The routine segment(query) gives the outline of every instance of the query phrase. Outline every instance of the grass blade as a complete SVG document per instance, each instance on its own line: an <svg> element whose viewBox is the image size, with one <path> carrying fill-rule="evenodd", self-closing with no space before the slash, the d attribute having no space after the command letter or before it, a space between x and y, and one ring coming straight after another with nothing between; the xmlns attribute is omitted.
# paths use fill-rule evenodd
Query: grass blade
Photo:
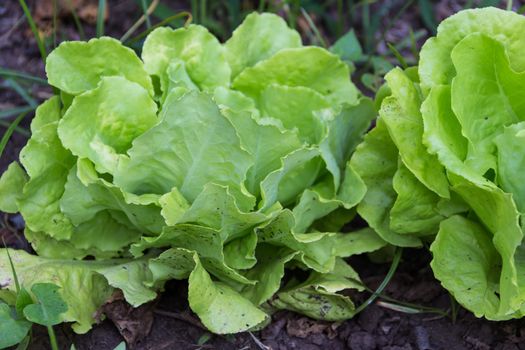
<svg viewBox="0 0 525 350"><path fill-rule="evenodd" d="M146 26L147 28L151 28L151 22L148 11L149 6L147 4L147 0L141 0L141 3L142 9L144 13L146 24Z"/></svg>
<svg viewBox="0 0 525 350"><path fill-rule="evenodd" d="M96 24L96 37L100 37L104 35L104 22L106 5L106 1L104 0L99 0L98 5L97 15Z"/></svg>
<svg viewBox="0 0 525 350"><path fill-rule="evenodd" d="M240 24L241 20L240 7L241 7L240 0L228 0L226 4L227 7L230 20L229 28L232 30L238 26Z"/></svg>
<svg viewBox="0 0 525 350"><path fill-rule="evenodd" d="M16 114L29 112L30 111L34 110L34 108L29 106L26 106L22 107L16 107L9 110L0 111L0 119L8 117Z"/></svg>
<svg viewBox="0 0 525 350"><path fill-rule="evenodd" d="M32 76L26 73L13 70L4 68L0 68L0 76L5 77L9 77L18 78L30 81L44 85L48 85L48 84L47 80L38 77Z"/></svg>
<svg viewBox="0 0 525 350"><path fill-rule="evenodd" d="M16 132L25 137L29 138L31 135L31 133L27 130L19 126L16 126L14 130ZM2 120L0 120L0 127L8 128L11 124L12 123Z"/></svg>
<svg viewBox="0 0 525 350"><path fill-rule="evenodd" d="M427 27L427 28L431 30L432 34L434 35L436 34L437 26L434 15L434 10L433 12L432 4L427 0L418 0L419 7L421 16L423 21Z"/></svg>
<svg viewBox="0 0 525 350"><path fill-rule="evenodd" d="M400 64L403 69L405 69L408 67L407 63L401 54L392 44L387 42L387 45L390 50L396 58Z"/></svg>
<svg viewBox="0 0 525 350"><path fill-rule="evenodd" d="M11 88L17 92L31 107L36 108L38 104L35 99L32 98L27 92L16 80L9 78L5 81L6 86Z"/></svg>
<svg viewBox="0 0 525 350"><path fill-rule="evenodd" d="M182 12L167 18L156 24L150 28L134 37L125 43L125 44L130 45L138 41L146 36L152 31L158 27L163 26L169 23L174 20L178 19L182 17L187 17L187 18L184 24L185 27L189 25L192 22L193 18L191 13L186 11L182 11Z"/></svg>
<svg viewBox="0 0 525 350"><path fill-rule="evenodd" d="M326 42L320 33L317 27L305 9L301 7L301 12L305 18L308 24L312 30L320 44L325 48L327 48L327 44Z"/></svg>
<svg viewBox="0 0 525 350"><path fill-rule="evenodd" d="M52 37L53 47L56 47L57 45L57 40L58 20L58 0L52 0L53 10L53 16L52 21L53 33Z"/></svg>
<svg viewBox="0 0 525 350"><path fill-rule="evenodd" d="M17 295L20 291L20 285L12 259L9 253L9 248L8 250L4 240L2 236L2 242L4 246L5 248L6 246L6 251L12 272L15 284L16 291ZM1 154L3 152L0 152L0 156Z"/></svg>
<svg viewBox="0 0 525 350"><path fill-rule="evenodd" d="M27 20L32 32L35 37L41 56L44 62L45 63L47 56L47 54L45 46L40 36L37 28L30 11L27 5L25 0L19 0L19 2L22 8Z"/></svg>
<svg viewBox="0 0 525 350"><path fill-rule="evenodd" d="M200 0L199 13L200 22L201 24L205 24L206 22L206 6L207 8L206 0Z"/></svg>
<svg viewBox="0 0 525 350"><path fill-rule="evenodd" d="M192 17L194 18L195 22L195 23L200 24L200 22L198 10L198 1L196 0L191 0L191 9Z"/></svg>
<svg viewBox="0 0 525 350"><path fill-rule="evenodd" d="M374 302L377 297L379 297L390 281L395 273L399 264L401 257L403 249L396 246L393 259L391 265L387 274L384 279L374 293L364 302L360 306L356 308L354 316L362 311L367 307Z"/></svg>
<svg viewBox="0 0 525 350"><path fill-rule="evenodd" d="M150 14L154 12L159 3L159 0L154 0L146 11L145 14L140 17L126 32L120 39L121 42L125 42L149 17ZM147 30L153 29L150 25Z"/></svg>
<svg viewBox="0 0 525 350"><path fill-rule="evenodd" d="M73 17L74 22L79 34L80 39L82 40L86 40L84 29L76 12L76 10L73 6L72 4L72 0L66 0L70 11Z"/></svg>
<svg viewBox="0 0 525 350"><path fill-rule="evenodd" d="M27 111L22 113L12 122L8 128L0 141L0 156L2 155L6 145L11 136L15 129L22 120L29 112L30 111Z"/></svg>
<svg viewBox="0 0 525 350"><path fill-rule="evenodd" d="M260 0L259 3L258 12L262 12L265 11L266 5L266 1L264 0Z"/></svg>

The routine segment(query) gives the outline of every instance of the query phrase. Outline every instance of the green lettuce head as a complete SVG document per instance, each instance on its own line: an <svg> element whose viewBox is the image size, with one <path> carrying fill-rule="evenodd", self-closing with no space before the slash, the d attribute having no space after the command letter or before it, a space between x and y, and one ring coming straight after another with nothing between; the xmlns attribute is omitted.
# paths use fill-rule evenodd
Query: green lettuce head
<svg viewBox="0 0 525 350"><path fill-rule="evenodd" d="M356 272L341 258L382 247L386 242L368 230L350 234L337 233L354 214L353 207L362 199L366 187L347 162L376 113L370 100L360 95L350 80L348 67L335 55L319 47L303 47L298 33L288 28L281 18L268 14L250 14L224 45L203 27L194 24L182 29L159 28L150 33L144 44L141 58L112 38L62 43L47 59L46 70L50 84L61 91L38 108L31 126L32 136L20 155L20 163L12 163L0 180L0 210L21 213L26 223L26 236L39 256L11 252L21 282L28 290L33 283L48 281L57 284L69 308L62 321L75 322L75 331L86 332L94 321L93 314L119 287L127 300L134 307L153 299L168 279L189 279L189 305L207 327L215 333L234 333L265 324L268 309L291 309L319 319L340 320L352 317L355 307L349 298L337 292L349 288L361 289ZM0 284L14 290L6 253L0 252ZM311 276L305 280L292 280L280 286L286 267L306 270Z"/></svg>
<svg viewBox="0 0 525 350"><path fill-rule="evenodd" d="M498 320L520 317L525 314L525 245L523 241L523 214L525 210L525 183L522 176L525 163L525 38L521 34L525 29L525 18L515 13L492 8L463 11L443 21L439 26L437 36L428 40L421 50L419 67L405 70L395 69L385 77L391 94L383 100L377 125L357 150L350 164L368 186L367 193L357 209L382 238L393 244L403 246L417 246L423 240L436 237L431 247L433 255L432 267L436 276L461 304L479 317Z"/></svg>

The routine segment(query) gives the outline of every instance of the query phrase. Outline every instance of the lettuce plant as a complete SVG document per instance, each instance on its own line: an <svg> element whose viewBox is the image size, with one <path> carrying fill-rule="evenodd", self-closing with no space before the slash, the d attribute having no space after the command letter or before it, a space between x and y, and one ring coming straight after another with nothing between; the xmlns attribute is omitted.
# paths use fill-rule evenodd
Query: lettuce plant
<svg viewBox="0 0 525 350"><path fill-rule="evenodd" d="M74 322L73 328L80 333L90 330L96 310L120 288L129 304L137 306L153 299L169 279L189 279L189 305L209 330L218 333L234 333L265 324L270 310L289 309L320 319L341 320L353 316L354 306L350 298L338 293L345 288L361 289L356 272L341 258L358 253L375 250L387 243L369 230L348 234L337 233L355 213L354 207L366 193L364 184L347 162L376 113L371 101L361 95L350 80L348 66L335 55L319 47L302 46L299 34L288 28L283 20L271 14L250 14L224 45L203 27L194 24L182 29L158 28L148 35L140 57L117 41L106 37L85 42L64 42L49 55L45 66L49 82L61 92L39 106L31 126L32 136L20 155L20 164L14 161L0 179L0 209L10 213L21 212L26 224L25 234L38 256L19 251L11 252L21 283L27 288L36 283L51 282L58 285L69 310L61 316L63 322ZM4 252L0 251L0 285L10 290L14 289ZM302 269L310 276L306 279L289 279L282 285L285 268Z"/></svg>
<svg viewBox="0 0 525 350"><path fill-rule="evenodd" d="M492 8L463 11L443 21L438 28L437 36L428 40L422 48L418 67L405 70L395 69L386 76L387 84L379 98L383 98L377 126L357 149L350 164L369 188L357 210L383 239L394 245L417 246L424 240L435 239L431 247L433 255L432 267L435 275L462 305L479 317L500 320L524 316L525 310L525 279L523 216L525 209L525 187L521 173L525 164L525 75L525 39L521 34L525 28L525 18L515 13Z"/></svg>

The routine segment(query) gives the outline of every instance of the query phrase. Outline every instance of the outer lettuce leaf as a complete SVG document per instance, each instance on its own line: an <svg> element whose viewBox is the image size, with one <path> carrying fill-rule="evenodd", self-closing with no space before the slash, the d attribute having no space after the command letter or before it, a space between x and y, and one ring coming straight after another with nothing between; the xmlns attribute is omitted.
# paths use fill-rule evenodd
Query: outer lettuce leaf
<svg viewBox="0 0 525 350"><path fill-rule="evenodd" d="M0 210L9 213L15 213L19 211L17 202L22 196L23 187L27 182L27 175L17 162L14 162L9 165L8 169L4 172L0 178Z"/></svg>
<svg viewBox="0 0 525 350"><path fill-rule="evenodd" d="M231 288L222 283L213 281L201 263L196 252L180 248L171 248L163 253L157 258L150 260L149 265L154 281L163 281L174 278L178 279L189 278L189 298L190 306L209 330L219 334L240 332L251 328L264 321L268 316L247 299Z"/></svg>
<svg viewBox="0 0 525 350"><path fill-rule="evenodd" d="M421 103L418 92L412 81L399 69L394 69L385 77L392 91L392 97L385 98L381 106L380 114L386 124L392 139L399 150L400 156L403 162L422 183L441 197L445 198L449 198L449 193L448 184L443 167L438 161L436 157L427 152L421 141L423 133L423 124L419 107Z"/></svg>
<svg viewBox="0 0 525 350"><path fill-rule="evenodd" d="M132 49L124 46L117 40L107 37L96 39L92 39L88 42L63 42L48 55L46 62L46 73L50 84L71 95L77 95L89 90L96 88L102 77L107 76L121 76L142 86L150 95L154 94L151 80L142 63Z"/></svg>
<svg viewBox="0 0 525 350"><path fill-rule="evenodd" d="M311 89L326 97L332 104L339 104L343 103L356 104L357 100L357 90L348 78L349 74L348 67L336 56L323 49L315 47L306 47L302 48L283 49L271 57L243 71L233 81L233 88L242 92L259 102L263 92L267 86L273 83L292 87L303 86Z"/></svg>
<svg viewBox="0 0 525 350"><path fill-rule="evenodd" d="M503 190L513 194L513 198L520 213L525 213L525 188L521 176L522 169L525 169L525 123L521 122L505 128L502 134L495 138L495 142L497 146L498 164L497 175L498 173L498 182Z"/></svg>
<svg viewBox="0 0 525 350"><path fill-rule="evenodd" d="M68 171L74 162L73 157L70 152L63 147L57 135L57 128L60 117L60 101L58 97L52 97L37 108L36 112L31 124L31 130L32 136L20 154L20 161L30 178L35 178L45 173L47 169L58 165Z"/></svg>
<svg viewBox="0 0 525 350"><path fill-rule="evenodd" d="M60 122L58 129L58 133L63 145L67 148L76 156L82 158L88 158L94 162L99 172L105 172L114 173L119 160L119 154L125 153L131 146L132 141L137 137L157 123L156 111L157 107L155 103L144 89L139 85L120 77L103 77L98 87L75 98Z"/></svg>
<svg viewBox="0 0 525 350"><path fill-rule="evenodd" d="M53 238L46 233L32 231L26 227L24 234L26 238L31 244L32 248L37 252L38 256L51 259L74 260L78 259L79 260L89 256L96 257L99 259L108 259L115 256L115 251L103 252L95 248L83 249L77 247L69 240L58 240Z"/></svg>
<svg viewBox="0 0 525 350"><path fill-rule="evenodd" d="M505 126L525 119L525 102L522 97L525 92L525 73L516 73L510 66L509 59L501 42L481 34L471 34L460 42L452 51L451 57L457 72L452 85L452 107L462 127L462 132L469 142L467 161L468 166L482 175L489 169L496 169L494 138L502 132ZM473 56L472 51L480 53Z"/></svg>
<svg viewBox="0 0 525 350"><path fill-rule="evenodd" d="M67 260L41 258L18 250L9 251L21 285L29 291L33 284L43 282L53 283L61 288L60 293L63 299L68 305L68 311L61 315L64 322L75 322L73 329L79 333L86 333L95 321L93 316L97 310L113 293L113 288L109 286L104 277L96 272L96 267L115 264L115 262L75 262ZM15 290L14 283L6 251L0 250L0 284L11 290Z"/></svg>
<svg viewBox="0 0 525 350"><path fill-rule="evenodd" d="M270 57L282 49L299 47L302 46L301 38L298 32L289 28L284 20L279 16L267 13L260 14L256 13L250 13L245 19L241 25L235 29L231 38L224 44L225 48L226 58L232 70L232 77L234 78L246 68L253 66L257 63Z"/></svg>
<svg viewBox="0 0 525 350"><path fill-rule="evenodd" d="M21 162L30 177L25 185L22 194L17 201L18 208L23 216L27 227L34 231L42 231L57 239L67 239L71 237L73 229L69 220L60 210L59 201L64 191L64 186L69 170L73 165L74 159L70 153L62 146L57 135L57 127L60 114L58 97L53 97L40 106L37 110L31 126L33 135L21 152L20 157Z"/></svg>
<svg viewBox="0 0 525 350"><path fill-rule="evenodd" d="M364 290L356 272L347 264L342 259L338 259L334 268L330 273L322 274L314 271L307 280L300 284L292 286L288 286L282 291L277 294L277 298L271 301L271 305L279 309L287 309L305 314L312 318L333 321L338 321L347 319L353 316L355 309L353 302L346 296L336 293L342 290L352 288L350 289Z"/></svg>
<svg viewBox="0 0 525 350"><path fill-rule="evenodd" d="M492 235L480 225L460 216L454 216L441 223L440 231L431 247L434 258L431 263L434 274L441 282L446 289L450 291L459 302L474 313L478 317L484 316L489 319L496 320L506 319L513 316L499 313L500 309L500 300L498 296L500 289L499 283L500 277L500 270L498 266L502 260L492 243Z"/></svg>
<svg viewBox="0 0 525 350"><path fill-rule="evenodd" d="M159 234L164 226L164 221L160 213L159 196L155 195L149 195L137 196L124 192L116 186L100 177L89 160L80 158L76 167L72 168L69 174L64 193L60 201L61 209L75 226L90 220L98 213L104 210L109 210L116 220L129 227L140 230L144 234Z"/></svg>
<svg viewBox="0 0 525 350"><path fill-rule="evenodd" d="M462 11L450 17L439 25L437 36L428 40L423 47L420 54L419 74L423 88L428 89L436 85L449 85L454 77L456 72L451 57L451 51L465 37L473 33L481 33L494 38L504 45L513 67L517 71L525 71L525 58L523 54L525 45L525 38L516 34L525 30L525 20L522 16L510 11L493 8L482 8Z"/></svg>
<svg viewBox="0 0 525 350"><path fill-rule="evenodd" d="M458 177L452 177L453 188L472 209L476 214L479 219L493 235L492 240L495 248L501 256L502 260L502 267L500 285L501 302L499 312L503 314L508 314L520 307L525 301L525 290L519 289L518 282L518 276L525 271L517 271L518 265L516 262L516 251L523 239L523 234L519 223L520 215L512 198L512 195L504 192L495 186L489 187L480 187L476 185Z"/></svg>
<svg viewBox="0 0 525 350"><path fill-rule="evenodd" d="M354 232L342 234L338 234L335 238L336 243L335 246L335 254L336 256L345 258L354 255L372 252L377 250L387 245L387 243L371 228L368 227Z"/></svg>
<svg viewBox="0 0 525 350"><path fill-rule="evenodd" d="M179 224L164 229L163 233L157 237L143 237L139 243L132 245L131 252L136 256L140 256L146 249L151 248L169 247L180 248L197 252L198 255L206 269L211 273L224 282L230 283L252 284L256 282L247 279L231 267L226 265L223 248L223 242L219 231L203 226L188 224Z"/></svg>
<svg viewBox="0 0 525 350"><path fill-rule="evenodd" d="M188 27L174 30L166 27L157 28L149 34L143 46L142 57L146 71L151 75L158 77L163 85L168 66L175 59L184 62L187 73L193 82L203 90L212 90L219 86L228 86L230 79L231 69L226 61L224 49L215 37L202 26L192 25ZM164 91L168 87L160 85Z"/></svg>
<svg viewBox="0 0 525 350"><path fill-rule="evenodd" d="M254 306L251 302L244 298L227 285L218 282L214 283L199 261L196 254L194 257L196 266L189 277L189 284L188 295L190 306L194 312L198 314L200 319L206 327L215 333L221 334L241 332L254 327L264 322L268 316L261 310Z"/></svg>

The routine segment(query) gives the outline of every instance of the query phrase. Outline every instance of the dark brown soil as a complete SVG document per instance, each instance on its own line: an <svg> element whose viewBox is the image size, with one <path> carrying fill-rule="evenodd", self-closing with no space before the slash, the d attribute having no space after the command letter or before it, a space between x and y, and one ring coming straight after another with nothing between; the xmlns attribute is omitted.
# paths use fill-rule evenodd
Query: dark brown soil
<svg viewBox="0 0 525 350"><path fill-rule="evenodd" d="M178 349L298 349L302 350L355 349L424 350L445 349L512 350L525 349L525 320L518 320L497 323L475 318L471 313L459 308L455 323L451 318L432 313L411 314L394 311L377 304L372 304L352 320L341 323L317 322L290 312L281 312L274 315L271 324L263 331L229 336L211 335L201 326L199 320L188 310L185 282L171 282L158 301L133 310L120 299L103 309L109 317L86 335L75 335L67 325L55 326L61 348L68 350L73 343L78 350L92 349L101 350L112 349L126 338L131 349L149 350ZM451 298L434 278L428 264L431 259L427 250L404 250L402 264L384 293L392 298L418 305L437 308L445 311L451 308ZM35 42L22 16L22 12L16 0L1 0L0 5L0 66L15 69L44 77L44 71ZM106 25L106 33L119 38L141 14L139 6L132 0L112 1L109 10L110 17ZM379 285L388 270L388 264L373 264L364 255L350 260L360 273L366 285L373 289ZM389 40L405 36L408 28L418 29L423 24L410 9L399 22L387 33ZM0 173L4 171L9 163L17 158L20 150L27 140L16 132L9 142L0 162ZM23 105L23 101L15 92L0 85L0 111ZM12 230L2 229L0 235L11 248L30 249L21 234L15 235ZM46 329L35 327L33 340L29 349L50 349ZM435 4L435 11L439 17L444 17L461 8L457 1L442 1ZM79 39L71 18L64 18L61 23L63 39ZM31 95L40 101L52 94L50 88L35 84L31 88ZM7 222L20 233L24 223L18 215L8 217ZM165 1L172 7L186 8L185 1ZM94 35L94 26L85 24L86 33L89 38ZM358 305L369 296L365 293L354 297ZM31 119L29 115L21 125L27 128ZM391 1L380 0L378 6Z"/></svg>
<svg viewBox="0 0 525 350"><path fill-rule="evenodd" d="M374 304L368 307L355 318L342 323L329 323L315 321L290 312L281 312L274 315L271 324L262 331L228 336L212 336L201 327L197 318L190 313L186 300L186 286L184 282L173 282L168 285L167 289L158 301L138 311L136 315L130 315L125 305L117 303L115 314L128 316L124 322L119 321L120 329L133 329L138 320L143 329L153 319L150 334L135 343L132 349L142 350L185 349L214 349L333 350L345 349L360 350L383 349L388 350L436 350L441 349L512 350L525 349L525 319L505 322L492 322L476 318L464 309L459 308L455 324L450 318L431 313L410 314L393 311ZM449 310L451 301L449 295L434 278L428 264L430 257L426 250L404 250L402 264L387 289L385 294L396 299L424 306L430 306L443 310ZM67 325L55 327L59 335L59 341L67 350L72 342L80 350L96 349L111 350L124 339L111 321L107 320L93 328L89 334L80 336L73 334ZM365 257L352 258L352 263L362 273L364 282L372 288L378 287L389 265L373 264ZM47 332L42 328L37 330L31 349L48 349ZM366 295L357 298L358 305ZM206 342L201 342L211 336Z"/></svg>

